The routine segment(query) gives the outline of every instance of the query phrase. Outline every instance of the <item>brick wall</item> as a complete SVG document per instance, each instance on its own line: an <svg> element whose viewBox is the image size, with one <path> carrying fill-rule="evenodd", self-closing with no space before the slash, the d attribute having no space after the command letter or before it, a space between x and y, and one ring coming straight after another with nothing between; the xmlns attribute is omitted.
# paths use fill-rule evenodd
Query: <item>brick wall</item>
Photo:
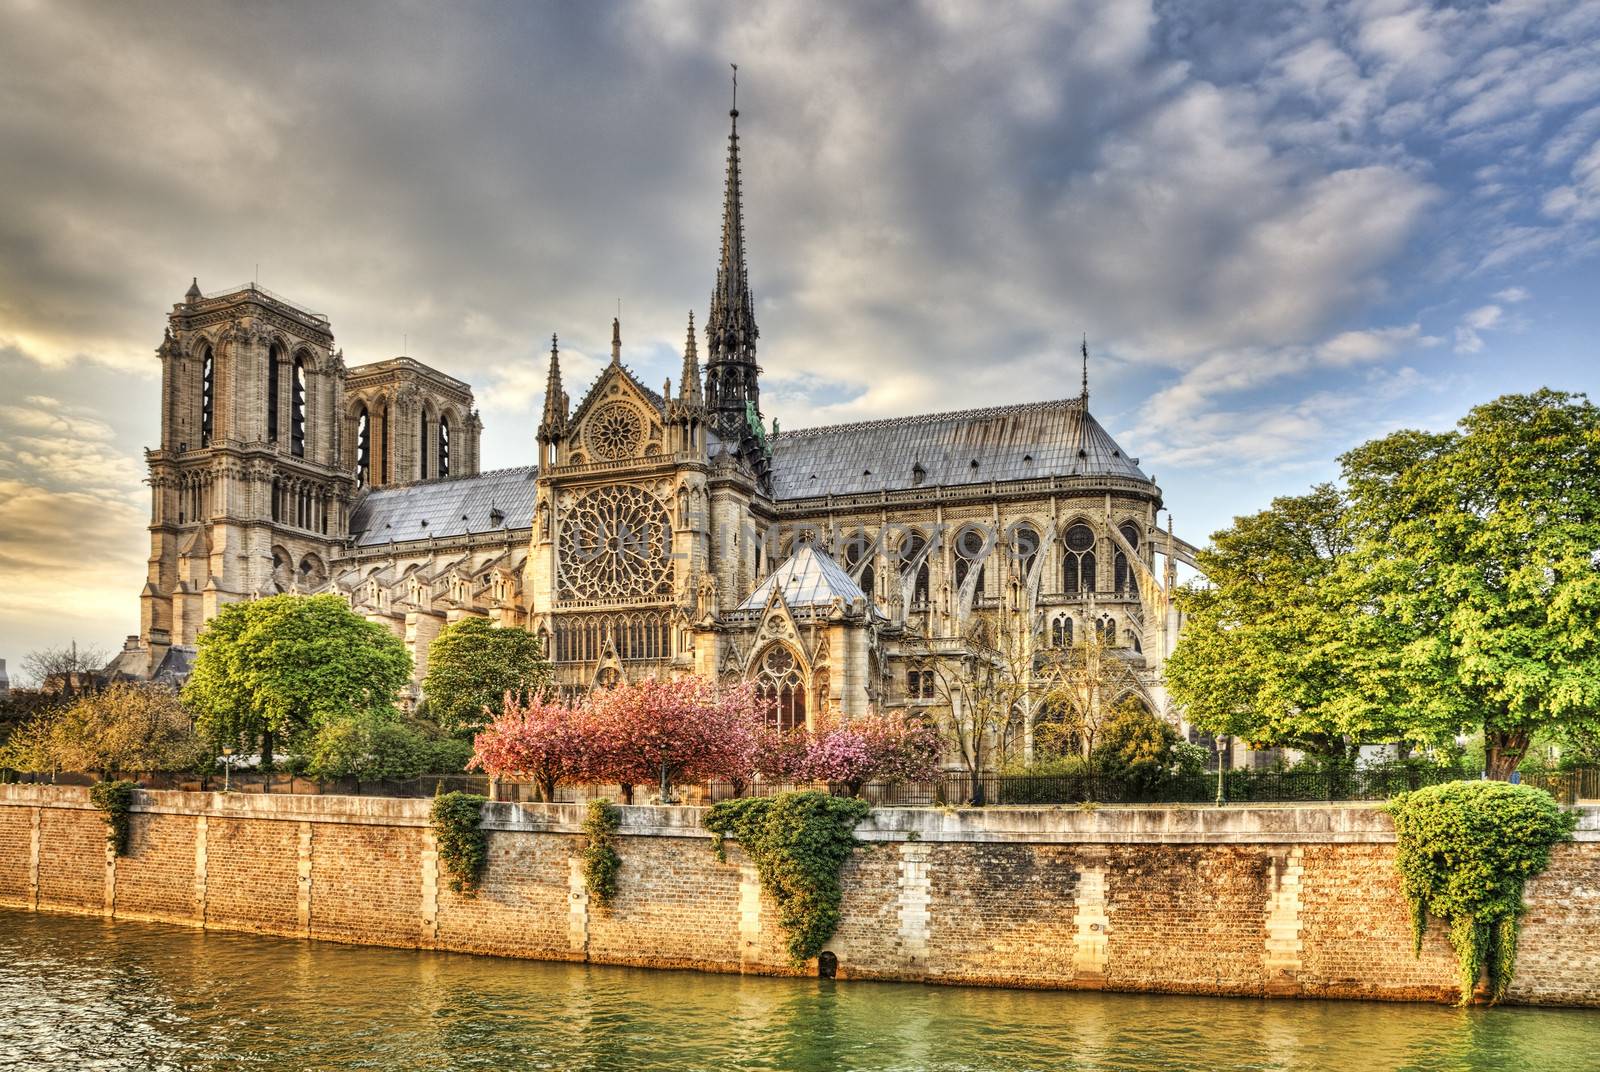
<svg viewBox="0 0 1600 1072"><path fill-rule="evenodd" d="M877 812L858 832L863 842L843 871L843 918L831 945L841 976L1018 986L1453 1001L1455 960L1437 923L1413 958L1406 909L1393 868L1393 830L1377 808L1293 808L897 811ZM610 907L591 903L581 880L581 806L494 804L486 814L490 860L475 898L449 892L427 824L427 800L153 793L138 795L129 854L107 862L103 822L80 788L0 785L0 904L363 943L562 960L776 974L815 971L787 963L775 906L736 844L718 862L692 808L623 808L619 894ZM1549 870L1529 885L1513 1001L1600 1006L1600 809L1584 812L1576 841L1556 847Z"/></svg>

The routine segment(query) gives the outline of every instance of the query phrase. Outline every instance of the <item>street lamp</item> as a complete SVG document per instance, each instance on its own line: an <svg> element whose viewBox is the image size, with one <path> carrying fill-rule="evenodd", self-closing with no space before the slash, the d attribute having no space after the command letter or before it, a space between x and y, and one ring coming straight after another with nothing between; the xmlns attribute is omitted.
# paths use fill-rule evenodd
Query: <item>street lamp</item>
<svg viewBox="0 0 1600 1072"><path fill-rule="evenodd" d="M233 746L229 745L224 745L221 750L223 758L225 770L225 778L224 793L230 792L231 774L231 761L235 750Z"/></svg>
<svg viewBox="0 0 1600 1072"><path fill-rule="evenodd" d="M1219 807L1225 803L1224 782L1224 756L1227 745L1225 736L1220 735L1215 738L1215 745L1217 752L1217 790L1215 802Z"/></svg>

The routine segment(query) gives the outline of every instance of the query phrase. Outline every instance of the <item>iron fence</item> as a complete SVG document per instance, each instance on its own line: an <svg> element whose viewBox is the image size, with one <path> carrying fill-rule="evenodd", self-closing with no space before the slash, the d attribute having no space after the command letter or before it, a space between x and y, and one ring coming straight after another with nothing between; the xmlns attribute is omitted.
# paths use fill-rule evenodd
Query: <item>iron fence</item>
<svg viewBox="0 0 1600 1072"><path fill-rule="evenodd" d="M799 789L825 790L836 795L854 795L881 807L937 806L1209 803L1218 798L1215 772L1149 782L1091 772L1056 775L1015 775L950 772L932 780L859 785L758 781L737 786L725 781L710 781L680 788L682 803L707 804L737 796L768 796ZM1238 769L1223 772L1223 799L1229 803L1376 801L1429 785L1481 778L1481 772L1464 768L1399 764L1382 766L1312 770ZM232 792L416 798L460 790L511 802L532 802L539 798L535 785L504 780L492 787L488 776L462 773L426 775L403 780L315 779L284 773L236 772L226 778L220 774L146 773L121 775L148 789L214 792L229 788ZM1561 804L1600 803L1600 766L1529 774L1520 780L1550 792ZM52 774L0 771L0 781L87 786L99 780L95 774L74 772ZM560 786L556 789L555 802L580 803L600 796L621 799L620 786ZM654 786L638 786L634 800L645 803L655 796Z"/></svg>

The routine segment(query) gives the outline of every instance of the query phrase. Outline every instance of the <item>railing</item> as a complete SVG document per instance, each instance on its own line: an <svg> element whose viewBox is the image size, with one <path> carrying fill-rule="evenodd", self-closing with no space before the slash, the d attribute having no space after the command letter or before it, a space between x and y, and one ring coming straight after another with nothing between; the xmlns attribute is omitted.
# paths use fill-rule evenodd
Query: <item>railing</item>
<svg viewBox="0 0 1600 1072"><path fill-rule="evenodd" d="M1217 799L1217 776L1212 772L1153 784L1096 773L1061 775L983 775L975 780L967 773L949 772L931 780L896 783L868 783L860 788L859 796L880 807L934 806L1211 803ZM123 774L144 788L202 792L230 791L244 793L430 798L438 792L468 791L510 802L534 802L539 794L532 784L503 781L492 792L488 776L456 773L426 775L404 780L315 779L284 773L235 772L231 775L166 773ZM1429 785L1482 777L1475 769L1397 765L1314 771L1239 769L1223 773L1223 796L1227 803L1378 801ZM727 781L709 781L679 788L682 803L707 804L737 796L771 796L785 791L815 789L847 796L850 787L840 784L757 781L737 788ZM1527 775L1523 783L1548 790L1561 804L1600 803L1600 767ZM99 780L95 775L76 772L47 774L0 771L0 781L87 786ZM555 802L578 803L601 796L620 800L619 786L558 786ZM642 803L657 794L653 785L640 785L634 798Z"/></svg>
<svg viewBox="0 0 1600 1072"><path fill-rule="evenodd" d="M208 302L247 292L253 292L269 297L274 301L295 311L313 320L325 324L329 323L329 317L323 313L316 312L301 304L265 288L253 282L236 285L202 295L202 300Z"/></svg>

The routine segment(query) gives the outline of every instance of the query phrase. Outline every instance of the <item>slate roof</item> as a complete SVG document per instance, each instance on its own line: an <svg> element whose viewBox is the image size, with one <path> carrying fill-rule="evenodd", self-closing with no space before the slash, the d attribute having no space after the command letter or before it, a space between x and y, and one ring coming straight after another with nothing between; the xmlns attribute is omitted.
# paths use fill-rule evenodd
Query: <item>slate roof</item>
<svg viewBox="0 0 1600 1072"><path fill-rule="evenodd" d="M785 431L771 438L773 495L782 499L906 489L920 485L936 487L1055 476L1111 476L1144 481L1150 480L1087 410L1079 398L1068 399ZM924 472L920 482L914 472L919 465Z"/></svg>
<svg viewBox="0 0 1600 1072"><path fill-rule="evenodd" d="M526 466L371 490L355 509L349 526L357 546L370 546L395 541L450 537L530 527L536 500L537 466ZM504 514L499 524L491 522L491 509Z"/></svg>
<svg viewBox="0 0 1600 1072"><path fill-rule="evenodd" d="M847 605L857 599L866 600L864 592L836 562L807 543L802 543L792 554L759 584L747 599L740 604L739 610L763 610L774 587L779 587L786 603L791 607L828 605L836 598L842 598Z"/></svg>

